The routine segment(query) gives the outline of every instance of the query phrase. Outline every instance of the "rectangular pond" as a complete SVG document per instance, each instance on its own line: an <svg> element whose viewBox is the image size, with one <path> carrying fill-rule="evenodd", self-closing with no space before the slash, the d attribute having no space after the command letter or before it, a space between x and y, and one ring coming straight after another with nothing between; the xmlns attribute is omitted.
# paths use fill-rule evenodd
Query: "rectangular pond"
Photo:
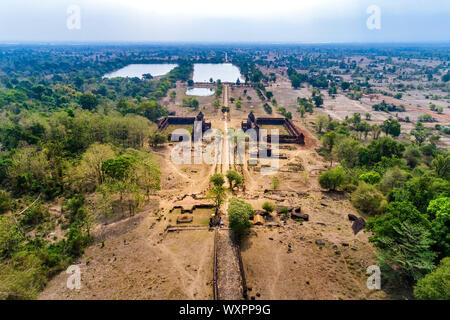
<svg viewBox="0 0 450 320"><path fill-rule="evenodd" d="M188 88L186 92L186 95L191 96L210 96L214 94L215 92L215 90L211 88Z"/></svg>
<svg viewBox="0 0 450 320"><path fill-rule="evenodd" d="M104 78L109 78L107 79L118 77L131 77L129 78L136 77L141 78L145 74L150 74L154 77L160 76L164 75L168 73L178 65L176 64L131 64L127 66L113 72L105 75Z"/></svg>
<svg viewBox="0 0 450 320"><path fill-rule="evenodd" d="M230 82L235 83L239 79L242 83L246 81L242 77L238 68L230 63L212 64L207 63L203 64L194 64L194 68L193 81L197 83L201 83L210 82L211 77L215 82L219 79L223 82Z"/></svg>

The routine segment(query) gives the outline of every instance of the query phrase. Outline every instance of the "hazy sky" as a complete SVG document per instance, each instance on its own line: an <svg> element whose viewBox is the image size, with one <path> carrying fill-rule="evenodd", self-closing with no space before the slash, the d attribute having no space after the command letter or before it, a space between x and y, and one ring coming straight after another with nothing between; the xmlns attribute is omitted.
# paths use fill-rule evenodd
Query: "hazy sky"
<svg viewBox="0 0 450 320"><path fill-rule="evenodd" d="M420 42L450 41L450 0L270 0L229 0L223 1L205 0L0 0L0 41L6 42L27 41L140 41L227 42ZM366 9L372 5L377 6L380 10L380 29L369 30L366 23L370 16ZM72 5L77 6L74 11L67 12ZM79 20L76 8L80 9Z"/></svg>

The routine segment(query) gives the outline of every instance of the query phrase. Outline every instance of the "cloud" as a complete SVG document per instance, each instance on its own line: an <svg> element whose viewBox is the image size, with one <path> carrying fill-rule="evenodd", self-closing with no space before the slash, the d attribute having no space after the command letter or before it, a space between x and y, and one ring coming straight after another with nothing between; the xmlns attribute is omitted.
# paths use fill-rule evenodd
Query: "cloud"
<svg viewBox="0 0 450 320"><path fill-rule="evenodd" d="M170 17L219 18L238 18L259 19L263 18L295 16L300 17L307 17L312 14L317 15L342 13L351 10L357 6L358 1L354 0L343 0L339 1L331 0L298 0L294 1L290 0L232 0L222 1L200 0L191 1L179 0L168 0L164 1L156 0L102 0L96 3L100 6L116 6L127 9L133 9L142 12L154 13L161 16Z"/></svg>
<svg viewBox="0 0 450 320"><path fill-rule="evenodd" d="M0 0L0 41L206 41L227 42L231 41L304 42L343 42L450 41L450 18L450 1L446 0L251 0L231 0L223 1L201 0L22 0ZM366 27L367 14L365 9L373 3L381 8L382 29L370 32ZM68 6L73 4L79 5L81 9L81 30L68 30L66 26Z"/></svg>

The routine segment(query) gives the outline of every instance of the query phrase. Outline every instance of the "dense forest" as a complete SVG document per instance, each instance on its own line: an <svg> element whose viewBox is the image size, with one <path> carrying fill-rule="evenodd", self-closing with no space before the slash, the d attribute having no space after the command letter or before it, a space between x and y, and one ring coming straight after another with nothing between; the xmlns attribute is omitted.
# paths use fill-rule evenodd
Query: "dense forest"
<svg viewBox="0 0 450 320"><path fill-rule="evenodd" d="M187 81L193 70L192 63L177 59L178 66L167 75L158 79L119 78L103 79L103 73L137 60L136 56L117 58L104 58L114 54L97 48L95 53L86 48L57 48L50 50L46 47L18 47L2 51L0 58L2 71L0 93L0 185L0 288L0 299L35 298L51 276L70 265L92 241L92 228L95 222L106 220L118 213L133 215L146 198L159 188L159 170L157 162L146 147L155 133L154 120L169 113L158 101L178 81ZM62 216L53 214L51 204L62 200ZM64 236L57 237L54 231L59 229Z"/></svg>

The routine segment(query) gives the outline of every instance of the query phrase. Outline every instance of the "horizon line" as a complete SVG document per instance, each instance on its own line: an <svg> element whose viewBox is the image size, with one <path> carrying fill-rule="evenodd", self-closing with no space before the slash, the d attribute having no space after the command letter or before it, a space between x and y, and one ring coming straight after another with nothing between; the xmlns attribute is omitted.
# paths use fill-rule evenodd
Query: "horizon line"
<svg viewBox="0 0 450 320"><path fill-rule="evenodd" d="M288 41L221 41L160 41L144 40L140 41L120 40L116 40L112 41L108 40L92 40L88 41L70 40L48 40L44 41L34 40L22 40L18 41L4 40L0 40L0 45L26 45L30 44L39 45L58 45L62 44L69 45L90 45L95 44L108 45L121 45L126 44L137 45L141 45L145 44L150 45L157 45L161 44L172 45L197 45L201 44L208 45L425 45L429 44L440 45L450 45L450 40L428 41L373 41L369 42L357 41L338 41L316 42Z"/></svg>

